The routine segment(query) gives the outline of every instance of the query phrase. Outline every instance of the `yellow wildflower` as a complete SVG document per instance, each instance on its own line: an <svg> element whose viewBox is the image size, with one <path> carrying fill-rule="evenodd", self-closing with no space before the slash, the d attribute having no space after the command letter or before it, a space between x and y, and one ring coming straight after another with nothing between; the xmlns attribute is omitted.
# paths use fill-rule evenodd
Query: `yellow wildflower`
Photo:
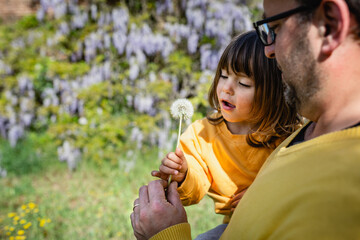
<svg viewBox="0 0 360 240"><path fill-rule="evenodd" d="M8 217L11 218L17 215L16 214L15 212L10 212L12 213L8 213Z"/></svg>
<svg viewBox="0 0 360 240"><path fill-rule="evenodd" d="M12 236L8 239L11 240L15 240L15 237Z"/></svg>
<svg viewBox="0 0 360 240"><path fill-rule="evenodd" d="M32 202L31 201L28 205L30 209L34 209L36 206L36 204Z"/></svg>
<svg viewBox="0 0 360 240"><path fill-rule="evenodd" d="M15 240L25 240L26 238L26 236L17 236L16 235Z"/></svg>
<svg viewBox="0 0 360 240"><path fill-rule="evenodd" d="M24 235L25 231L24 230L20 230L16 233L19 235Z"/></svg>
<svg viewBox="0 0 360 240"><path fill-rule="evenodd" d="M4 229L5 230L9 230L9 226L5 226Z"/></svg>
<svg viewBox="0 0 360 240"><path fill-rule="evenodd" d="M39 225L41 227L43 227L45 224L46 223L46 219L41 219Z"/></svg>
<svg viewBox="0 0 360 240"><path fill-rule="evenodd" d="M30 212L30 209L26 209L25 212L28 213Z"/></svg>
<svg viewBox="0 0 360 240"><path fill-rule="evenodd" d="M9 232L7 232L6 235L10 236L12 234Z"/></svg>
<svg viewBox="0 0 360 240"><path fill-rule="evenodd" d="M21 218L19 216L15 216L14 219L16 221L17 221Z"/></svg>
<svg viewBox="0 0 360 240"><path fill-rule="evenodd" d="M24 211L27 207L26 205L22 205L21 207Z"/></svg>
<svg viewBox="0 0 360 240"><path fill-rule="evenodd" d="M38 210L37 208L33 210L35 212L33 213L38 213L39 212L39 208Z"/></svg>
<svg viewBox="0 0 360 240"><path fill-rule="evenodd" d="M14 231L14 227L11 227L9 228L10 232Z"/></svg>
<svg viewBox="0 0 360 240"><path fill-rule="evenodd" d="M22 219L20 220L20 224L22 224L22 225L26 223L26 220Z"/></svg>
<svg viewBox="0 0 360 240"><path fill-rule="evenodd" d="M31 225L32 227L32 223L30 222L24 225L24 229L28 229Z"/></svg>

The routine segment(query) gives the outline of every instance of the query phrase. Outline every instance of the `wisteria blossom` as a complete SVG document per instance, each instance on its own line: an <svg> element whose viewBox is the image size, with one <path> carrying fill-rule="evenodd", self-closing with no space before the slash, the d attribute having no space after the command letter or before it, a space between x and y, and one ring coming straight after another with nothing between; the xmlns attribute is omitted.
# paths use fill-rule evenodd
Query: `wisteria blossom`
<svg viewBox="0 0 360 240"><path fill-rule="evenodd" d="M58 148L58 156L60 161L63 161L67 163L69 169L73 171L74 170L76 169L77 165L81 158L81 154L80 150L74 147L67 141L65 141L62 146Z"/></svg>
<svg viewBox="0 0 360 240"><path fill-rule="evenodd" d="M156 123L160 126L147 136L138 125L128 129L129 138L135 142L137 148L141 148L146 141L162 149L170 150L177 138L173 131L172 121L169 114L159 108L160 97L155 93L148 91L149 85L155 85L161 81L169 86L169 99L178 98L185 98L194 93L198 84L207 84L212 78L221 54L225 47L234 35L251 29L251 13L241 0L182 0L178 1L168 0L156 1L155 12L161 21L157 21L155 26L147 21L134 21L135 15L123 4L110 8L102 8L102 2L94 1L89 4L80 5L79 0L41 0L36 14L39 24L44 24L47 20L56 19L53 33L49 36L40 32L30 31L28 35L15 38L11 43L11 48L19 51L45 38L44 45L39 48L39 57L56 61L70 60L71 64L85 64L88 70L80 75L68 77L46 72L46 77L40 85L41 92L39 92L39 81L34 74L19 74L12 89L4 89L2 93L6 102L5 109L0 110L0 134L14 146L25 134L26 130L39 123L46 125L49 121L56 123L61 115L65 113L75 119L76 124L96 129L100 123L89 117L86 107L86 103L81 97L81 92L95 85L109 84L109 93L115 81L124 89L134 89L134 91L126 91L122 97L124 107L139 113L162 118ZM168 70L170 57L177 54L181 52L195 59L192 70L202 72L200 78L195 80L193 75L186 76L180 68L178 75ZM66 139L66 132L62 144L58 150L59 160L67 162L70 169L75 169L84 149L76 148L70 139ZM62 59L55 59L59 56L49 54L57 51L64 39L71 37L74 32L82 32L81 36L68 43L71 47L69 52L61 53ZM7 64L5 51L0 53L0 74L5 77L16 73L16 69ZM99 104L94 115L100 119L106 116L107 109ZM178 17L180 12L184 18L181 22L167 21L168 17ZM127 165L121 159L118 164L129 172L133 165ZM43 114L37 109L57 109L58 112L47 112ZM148 67L155 63L161 62L159 69ZM33 67L38 70L46 69L43 65L37 64ZM128 154L133 154L130 150Z"/></svg>

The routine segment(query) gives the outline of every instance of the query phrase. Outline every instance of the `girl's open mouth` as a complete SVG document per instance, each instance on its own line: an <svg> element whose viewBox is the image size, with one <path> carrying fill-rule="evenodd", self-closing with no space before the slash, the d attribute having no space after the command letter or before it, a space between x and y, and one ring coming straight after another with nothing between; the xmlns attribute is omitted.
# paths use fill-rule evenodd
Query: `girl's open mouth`
<svg viewBox="0 0 360 240"><path fill-rule="evenodd" d="M236 106L231 104L231 103L228 102L224 100L220 101L222 102L222 106L224 110L230 110L236 108Z"/></svg>

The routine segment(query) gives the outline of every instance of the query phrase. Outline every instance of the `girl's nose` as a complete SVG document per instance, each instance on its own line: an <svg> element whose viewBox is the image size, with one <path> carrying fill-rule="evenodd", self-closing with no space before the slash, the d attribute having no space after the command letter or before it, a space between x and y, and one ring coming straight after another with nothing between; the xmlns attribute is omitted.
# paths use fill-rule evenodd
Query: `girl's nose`
<svg viewBox="0 0 360 240"><path fill-rule="evenodd" d="M232 80L231 79L227 79L227 80L223 86L223 90L222 88L223 92L224 92L231 95L234 93L233 84Z"/></svg>

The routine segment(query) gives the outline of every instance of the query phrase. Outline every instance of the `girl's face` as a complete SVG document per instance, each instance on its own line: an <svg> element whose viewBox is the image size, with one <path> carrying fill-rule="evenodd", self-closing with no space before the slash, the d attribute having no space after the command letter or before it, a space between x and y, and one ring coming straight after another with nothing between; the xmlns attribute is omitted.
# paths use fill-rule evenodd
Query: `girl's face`
<svg viewBox="0 0 360 240"><path fill-rule="evenodd" d="M237 75L229 68L230 73L225 70L227 69L222 69L216 90L222 115L227 122L236 123L237 122L245 123L250 120L250 113L252 106L254 98L255 88L255 84L254 80L245 75Z"/></svg>

